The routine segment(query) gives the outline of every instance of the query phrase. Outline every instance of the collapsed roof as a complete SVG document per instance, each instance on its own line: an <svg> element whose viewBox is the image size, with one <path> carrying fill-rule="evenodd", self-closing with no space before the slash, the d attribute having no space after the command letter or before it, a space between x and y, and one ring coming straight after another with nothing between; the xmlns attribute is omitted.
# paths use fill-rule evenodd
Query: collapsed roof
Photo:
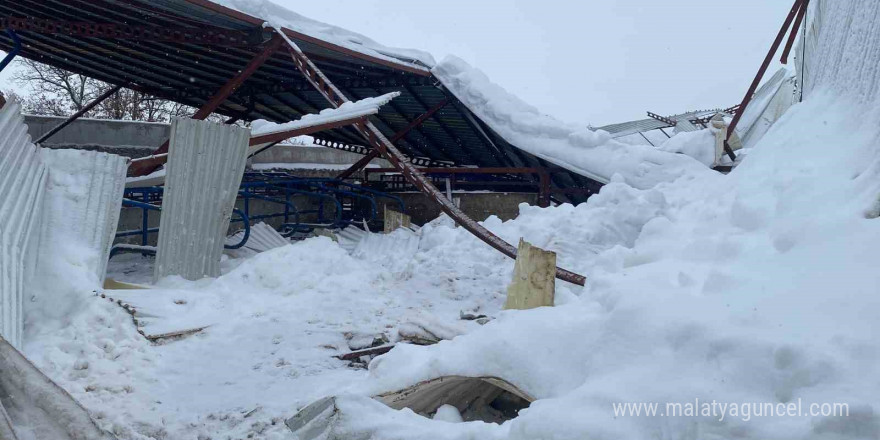
<svg viewBox="0 0 880 440"><path fill-rule="evenodd" d="M606 134L556 121L508 94L461 61L453 58L435 66L432 56L419 51L387 48L361 35L308 19L264 0L223 0L224 5L204 0L20 0L0 2L0 26L16 30L24 44L20 56L199 108L256 56L274 31L267 23L282 29L346 95L355 100L397 92L401 95L370 119L389 137L410 127L422 115L440 108L396 143L410 157L465 166L494 167L563 167L563 172L552 173L553 196L562 201L581 203L617 172L640 187L659 179L650 175L658 169L681 164L681 159L668 154L614 142ZM264 119L282 124L329 107L326 101L299 72L290 57L277 52L217 109L217 113L245 120ZM315 135L317 144L362 153L369 151L360 135L353 127L341 127ZM0 34L0 50L12 49L13 39ZM659 181L679 173L661 170Z"/></svg>

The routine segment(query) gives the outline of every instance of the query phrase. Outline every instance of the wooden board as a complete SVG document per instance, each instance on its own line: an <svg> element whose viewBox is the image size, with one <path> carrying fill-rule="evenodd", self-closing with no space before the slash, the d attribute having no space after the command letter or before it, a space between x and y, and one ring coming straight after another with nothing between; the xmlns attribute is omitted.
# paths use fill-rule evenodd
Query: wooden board
<svg viewBox="0 0 880 440"><path fill-rule="evenodd" d="M515 264L513 281L508 288L506 302L503 309L514 309L523 310L554 305L555 289L556 256L555 252L546 251L536 247L521 239L519 245Z"/></svg>
<svg viewBox="0 0 880 440"><path fill-rule="evenodd" d="M386 205L384 217L384 231L386 234L392 232L397 229L402 227L409 228L411 227L411 216L389 209L388 209Z"/></svg>

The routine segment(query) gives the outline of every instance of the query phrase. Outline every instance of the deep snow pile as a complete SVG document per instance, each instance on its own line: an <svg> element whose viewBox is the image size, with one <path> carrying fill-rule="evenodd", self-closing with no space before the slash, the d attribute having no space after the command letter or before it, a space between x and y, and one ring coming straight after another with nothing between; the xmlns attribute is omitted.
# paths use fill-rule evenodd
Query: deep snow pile
<svg viewBox="0 0 880 440"><path fill-rule="evenodd" d="M878 310L880 277L871 260L880 242L880 224L876 218L880 186L880 162L875 142L880 113L859 119L852 114L853 105L818 95L789 114L740 168L729 177L695 179L661 188L669 208L643 227L633 249L613 248L595 257L587 274L589 283L579 299L553 309L528 312L505 312L501 319L477 331L433 348L401 347L371 365L373 380L364 393L386 391L444 374L499 375L541 399L514 421L497 428L468 423L452 428L423 423L416 415L399 414L392 424L388 410L356 396L343 401L353 431L373 429L377 417L387 422L388 438L413 438L442 429L446 438L467 438L467 432L488 431L498 438L825 438L875 438L879 422L875 412L880 384L870 378L880 371L880 351L873 342L880 328L873 316ZM754 418L747 422L740 419L614 417L613 402L691 402L695 400L727 402L848 402L851 418ZM803 131L812 120L832 129ZM831 141L836 147L835 155L826 154Z"/></svg>
<svg viewBox="0 0 880 440"><path fill-rule="evenodd" d="M343 415L335 432L350 435L370 433L376 438L552 438L556 439L733 438L877 438L879 430L880 350L877 346L880 275L873 262L880 240L880 109L872 99L880 92L880 41L875 30L880 3L856 0L845 2L817 2L825 8L823 31L832 33L811 56L826 59L816 64L839 74L813 72L826 83L811 92L773 127L740 167L728 176L696 174L652 188L663 195L664 212L642 225L633 247L612 247L591 258L586 275L589 282L578 298L550 309L502 313L500 319L455 340L427 348L401 347L372 363L370 380L338 401ZM539 399L517 418L501 426L478 423L452 424L429 421L408 411L395 412L362 396L395 389L445 374L494 375L505 378ZM615 416L612 404L629 402L686 403L696 400L735 403L847 403L850 417L801 416L793 417L636 417ZM615 209L625 212L631 207L623 203Z"/></svg>

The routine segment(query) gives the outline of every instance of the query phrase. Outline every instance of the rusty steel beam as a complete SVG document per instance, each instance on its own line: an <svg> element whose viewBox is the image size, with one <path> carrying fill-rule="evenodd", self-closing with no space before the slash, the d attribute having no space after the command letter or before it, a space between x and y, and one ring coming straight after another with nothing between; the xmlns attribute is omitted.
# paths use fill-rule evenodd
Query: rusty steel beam
<svg viewBox="0 0 880 440"><path fill-rule="evenodd" d="M368 165L372 160L377 158L381 154L378 149L374 149L366 155L356 162L350 167L338 175L337 174L336 179L341 180L347 179L353 174L359 171Z"/></svg>
<svg viewBox="0 0 880 440"><path fill-rule="evenodd" d="M441 210L450 216L461 226L492 247L511 258L516 258L517 249L469 217L439 191L381 132L375 125L368 121L354 125L371 146L380 151L387 160L408 180L439 206ZM288 39L288 48L295 65L305 77L330 104L337 108L349 100L304 53L298 46ZM586 281L584 276L557 267L556 275L559 279L583 286Z"/></svg>
<svg viewBox="0 0 880 440"><path fill-rule="evenodd" d="M129 25L122 23L95 23L49 20L27 17L0 17L0 28L12 29L21 32L29 32L50 35L63 35L77 37L95 38L119 40L168 42L230 47L252 47L260 44L259 35L250 33L205 26L197 28L146 26Z"/></svg>
<svg viewBox="0 0 880 440"><path fill-rule="evenodd" d="M649 111L648 110L647 114L650 118L663 122L673 127L677 125L677 121L674 120L670 118L659 115Z"/></svg>
<svg viewBox="0 0 880 440"><path fill-rule="evenodd" d="M414 120L406 127L395 134L390 140L391 143L395 143L402 139L412 130L419 126L449 103L449 99L443 99L442 101ZM378 149L375 149L355 163L349 168L338 175L335 179L343 180L362 169L381 154Z"/></svg>
<svg viewBox="0 0 880 440"><path fill-rule="evenodd" d="M733 135L742 115L746 110L771 62L787 32L789 31L796 16L800 10L804 0L795 0L795 1L787 17L779 31L775 40L765 58L742 101L737 112L728 128L727 141ZM733 161L736 157L725 140L725 151Z"/></svg>
<svg viewBox="0 0 880 440"><path fill-rule="evenodd" d="M72 115L66 120L61 123L35 141L36 144L41 144L81 117L96 106L118 92L125 85L121 84L115 86L96 98L81 109Z"/></svg>
<svg viewBox="0 0 880 440"><path fill-rule="evenodd" d="M554 170L549 170L544 168L526 167L482 167L478 168L456 167L443 168L437 167L421 167L415 169L424 174L479 174L483 175L490 174L533 174L548 173ZM402 171L397 168L373 168L368 170L369 173L399 173Z"/></svg>
<svg viewBox="0 0 880 440"><path fill-rule="evenodd" d="M231 79L206 103L192 116L192 119L202 120L206 118L216 110L222 104L251 76L267 61L271 58L276 51L280 48L284 40L277 33L266 45L261 52L254 57L245 68L240 71L236 76ZM158 166L146 161L129 166L129 175L135 177L148 174L155 170ZM159 148L152 153L154 156L168 152L169 141L165 141Z"/></svg>

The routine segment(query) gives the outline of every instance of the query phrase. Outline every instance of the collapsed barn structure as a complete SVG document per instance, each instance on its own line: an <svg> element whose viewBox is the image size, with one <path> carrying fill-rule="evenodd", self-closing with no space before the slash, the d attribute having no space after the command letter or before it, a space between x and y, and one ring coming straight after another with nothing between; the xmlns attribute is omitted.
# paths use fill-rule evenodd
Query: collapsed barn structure
<svg viewBox="0 0 880 440"><path fill-rule="evenodd" d="M348 235L410 223L394 216L402 212L425 223L442 213L502 254L516 259L518 250L478 222L499 209L478 211L464 193L528 195L509 199L544 207L585 202L607 184L621 178L635 188L673 180L686 169L700 166L692 150L704 149L709 156L702 164L725 173L740 163L742 152L753 146L798 98L796 75L784 68L762 84L763 77L789 28L799 29L807 2L797 2L742 103L732 107L664 116L648 112L648 119L591 128L560 125L507 96L456 60L438 64L416 52L386 48L370 42L321 33L298 21L273 22L208 0L24 0L0 3L0 49L9 52L0 69L19 56L110 83L115 87L66 120L25 116L14 100L0 107L0 193L13 195L0 199L0 212L4 217L2 265L9 273L0 286L0 335L16 349L23 345L23 305L27 284L51 263L40 261L48 245L64 234L83 235L100 262L89 269L103 281L108 259L125 252L155 255L154 282L173 275L192 280L219 276L222 254L249 255L284 245L293 239L329 233L342 242ZM86 112L124 87L198 109L191 119L179 119L168 125L84 120ZM169 326L135 310L155 306L153 300L120 291L111 296L98 294L124 307L133 317L140 333L152 341L193 333L209 327L212 321ZM327 149L347 156L316 174L287 161L299 149ZM493 377L487 406L500 399L516 412L533 400L513 385ZM115 140L57 141L80 124L91 125L83 131L135 130ZM52 173L80 178L89 193L84 204L70 202L64 182L52 182ZM74 405L65 413L79 424L81 438L102 437ZM584 286L586 277L557 266L554 275L564 282ZM384 340L364 346L371 356L392 349ZM16 368L36 375L27 360L6 358ZM660 145L681 133L697 134L681 144ZM288 140L310 135L308 147L290 146ZM48 382L46 399L66 398ZM439 400L423 405L427 414L438 411ZM204 121L213 114L227 118L225 124ZM8 396L22 393L15 383L6 385ZM0 413L0 439L4 439L4 421L11 418ZM796 32L792 32L784 53L791 52ZM363 353L357 352L341 359L360 359Z"/></svg>

